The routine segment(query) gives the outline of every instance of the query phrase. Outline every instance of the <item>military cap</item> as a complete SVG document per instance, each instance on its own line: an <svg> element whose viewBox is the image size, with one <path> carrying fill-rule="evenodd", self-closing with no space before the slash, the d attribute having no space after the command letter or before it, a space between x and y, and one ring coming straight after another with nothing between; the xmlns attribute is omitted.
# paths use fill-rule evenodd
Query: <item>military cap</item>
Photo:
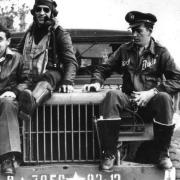
<svg viewBox="0 0 180 180"><path fill-rule="evenodd" d="M57 9L56 11L57 3L53 0L35 0L35 3L33 9L31 10L31 14L34 15L35 14L35 10L38 5L45 5L49 7L50 8L52 12L54 17L56 17L58 13Z"/></svg>
<svg viewBox="0 0 180 180"><path fill-rule="evenodd" d="M128 22L130 26L129 26L130 28L141 25L143 23L148 23L153 26L157 20L155 15L154 15L150 13L144 13L137 11L131 11L127 13L125 17L125 20Z"/></svg>
<svg viewBox="0 0 180 180"><path fill-rule="evenodd" d="M57 5L55 1L51 0L35 0L35 5L45 5L49 7L51 10L52 6L55 6L56 8Z"/></svg>

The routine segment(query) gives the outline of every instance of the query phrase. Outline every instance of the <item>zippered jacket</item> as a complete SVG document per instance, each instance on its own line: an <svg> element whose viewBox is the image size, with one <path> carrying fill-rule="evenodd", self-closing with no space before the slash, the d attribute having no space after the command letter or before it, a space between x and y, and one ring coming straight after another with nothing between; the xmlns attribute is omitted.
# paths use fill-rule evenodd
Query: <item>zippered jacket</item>
<svg viewBox="0 0 180 180"><path fill-rule="evenodd" d="M23 61L23 60L22 56L18 53L14 51L13 51L9 48L7 48L5 57L2 57L0 61L0 95L7 91L11 91L15 93L17 97L19 91L18 90L17 85L22 82L26 79L26 77L22 75Z"/></svg>
<svg viewBox="0 0 180 180"><path fill-rule="evenodd" d="M166 92L170 94L174 94L180 90L180 69L176 65L173 59L167 49L158 43L152 38L151 39L150 44L148 48L144 50L140 57L139 55L137 46L132 42L127 43L120 46L110 57L107 62L98 66L93 73L91 83L98 82L102 84L106 78L110 76L114 72L116 72L123 75L123 83L122 88L123 92L129 94L133 91L144 91L149 90L156 87L158 91Z"/></svg>
<svg viewBox="0 0 180 180"><path fill-rule="evenodd" d="M19 52L24 55L24 52L27 52L31 50L23 49L26 47L24 43L32 43L29 41L33 41L32 45L35 44L35 45L41 43L41 39L43 39L46 35L46 37L43 43L47 46L43 49L41 53L41 45L36 48L34 45L34 49L38 51L40 48L39 55L36 51L31 51L31 59L29 56L25 56L25 65L24 67L30 70L31 71L29 71L25 69L25 73L29 74L29 76L37 76L47 70L55 70L60 71L63 77L62 84L68 84L72 85L74 81L78 67L78 63L75 56L72 44L71 38L68 32L62 28L62 27L57 24L55 24L55 25L52 29L54 30L49 32L48 33L48 29L37 30L39 29L35 27L33 31L33 27L32 25L26 33L23 39L17 48L18 52ZM44 62L39 62L35 63L36 60L33 59L37 58L37 60L41 54L44 53L44 56L49 56L44 58ZM34 42L34 38L36 35L36 39L40 39L35 43ZM42 69L41 65L44 65L43 69ZM32 54L35 52L35 53L34 57ZM26 57L28 57L28 59L26 59ZM30 65L33 64L32 66Z"/></svg>

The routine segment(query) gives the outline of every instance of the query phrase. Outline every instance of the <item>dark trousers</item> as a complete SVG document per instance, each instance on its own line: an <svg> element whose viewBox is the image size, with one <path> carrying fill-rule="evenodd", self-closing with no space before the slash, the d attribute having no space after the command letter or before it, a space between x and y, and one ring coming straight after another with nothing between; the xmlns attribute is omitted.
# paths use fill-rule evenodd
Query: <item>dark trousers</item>
<svg viewBox="0 0 180 180"><path fill-rule="evenodd" d="M9 98L0 98L0 158L2 158L2 155L13 152L17 153L21 153L20 139L19 124L17 115L18 113L18 105L17 101L13 100Z"/></svg>
<svg viewBox="0 0 180 180"><path fill-rule="evenodd" d="M145 121L151 121L154 119L156 119L154 120L163 124L172 124L173 114L174 113L173 106L173 102L172 97L168 94L164 92L160 92L152 98L146 106L147 107L139 108L138 113L143 119ZM102 114L104 119L108 118L109 119L117 118L121 117L121 113L127 108L131 108L130 98L125 94L119 90L112 90L107 93L105 98L103 102L102 103ZM109 150L113 151L115 149L116 141L118 130L118 128L114 129L110 127L107 123L104 123L102 130L101 128L102 140L102 145L104 150Z"/></svg>

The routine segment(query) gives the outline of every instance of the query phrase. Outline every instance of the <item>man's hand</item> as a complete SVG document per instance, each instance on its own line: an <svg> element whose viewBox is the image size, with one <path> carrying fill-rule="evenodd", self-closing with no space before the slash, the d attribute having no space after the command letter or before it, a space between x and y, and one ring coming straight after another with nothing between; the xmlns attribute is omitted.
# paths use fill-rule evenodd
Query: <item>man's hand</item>
<svg viewBox="0 0 180 180"><path fill-rule="evenodd" d="M19 91L24 91L22 90L28 89L28 85L25 83L21 83L20 85L19 83L17 87Z"/></svg>
<svg viewBox="0 0 180 180"><path fill-rule="evenodd" d="M134 101L136 102L138 106L145 107L150 100L155 94L154 95L154 90L152 89L147 91L139 91L141 92L132 91L134 92L130 95L132 96Z"/></svg>
<svg viewBox="0 0 180 180"><path fill-rule="evenodd" d="M59 88L59 92L66 93L71 93L75 90L74 89L72 85L63 85Z"/></svg>
<svg viewBox="0 0 180 180"><path fill-rule="evenodd" d="M15 99L16 97L15 93L11 91L7 91L3 93L0 97L1 98L10 98Z"/></svg>
<svg viewBox="0 0 180 180"><path fill-rule="evenodd" d="M101 88L101 87L100 83L96 82L98 83L86 84L85 84L82 90L84 91L82 92L96 92L100 90Z"/></svg>

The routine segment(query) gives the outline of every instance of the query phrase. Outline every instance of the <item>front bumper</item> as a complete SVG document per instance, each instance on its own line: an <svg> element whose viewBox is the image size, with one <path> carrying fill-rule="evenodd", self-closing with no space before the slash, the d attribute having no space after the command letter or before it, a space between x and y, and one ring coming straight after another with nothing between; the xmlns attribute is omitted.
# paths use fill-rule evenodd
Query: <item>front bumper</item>
<svg viewBox="0 0 180 180"><path fill-rule="evenodd" d="M18 167L16 173L15 177L5 177L0 175L0 179L3 180L168 180L175 180L175 167L171 170L165 170L167 171L157 169L154 165L141 164L124 162L122 164L118 166L114 166L114 168L112 172L103 172L99 171L98 166L97 164L54 164L48 165L28 166L24 166Z"/></svg>

